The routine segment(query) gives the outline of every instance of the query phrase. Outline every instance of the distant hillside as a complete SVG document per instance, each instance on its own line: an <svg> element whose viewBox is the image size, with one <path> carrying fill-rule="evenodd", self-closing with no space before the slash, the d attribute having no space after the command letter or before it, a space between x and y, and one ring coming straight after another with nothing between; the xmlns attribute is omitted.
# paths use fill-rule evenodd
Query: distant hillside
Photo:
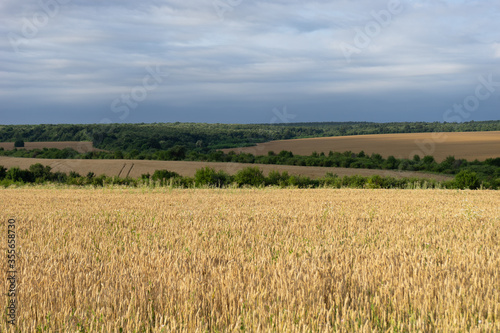
<svg viewBox="0 0 500 333"><path fill-rule="evenodd" d="M440 175L428 173L404 171L357 169L295 166L250 164L240 163L195 162L177 161L153 161L131 160L86 160L64 159L43 159L21 158L4 157L0 156L0 165L8 168L19 167L23 169L27 169L32 165L38 163L51 167L53 171L58 172L70 173L72 171L84 175L90 172L100 175L125 177L129 176L135 178L147 173L153 174L157 170L167 170L179 173L179 175L193 177L197 169L209 167L218 171L221 170L229 174L233 174L240 170L251 166L255 166L262 170L266 176L273 170L281 172L286 171L291 175L297 175L306 176L315 179L324 177L326 173L330 172L339 176L351 176L355 175L368 176L379 175L384 176L388 176L399 179L405 177L410 178L414 177L416 178L433 179L439 181L451 180L453 177L446 175Z"/></svg>
<svg viewBox="0 0 500 333"><path fill-rule="evenodd" d="M56 141L88 141L99 150L80 153L70 148L61 149L5 150L0 147L0 156L31 158L62 159L91 159L177 161L228 162L316 167L331 167L428 172L453 175L465 170L476 174L486 187L496 188L500 186L500 161L498 143L486 142L452 140L444 143L433 139L431 132L476 132L481 141L487 136L497 138L500 131L500 120L462 123L341 123L281 124L242 125L181 123L164 124L59 125L34 125L0 126L0 142L10 142L23 140L27 142ZM278 146L266 150L266 145L254 146L257 144L277 140L312 138L310 142L326 142L324 137L333 137L337 140L345 140L340 135L351 135L360 140L367 134L426 133L419 143L416 138L407 142L403 150L398 150L403 142L397 139L384 143L380 142L385 136L381 135L368 147L333 147L328 144L321 146L307 144L306 153L312 151L309 156L292 153L298 143L293 143L291 147ZM252 146L251 153L224 153L219 149ZM454 148L450 149L449 143L455 144ZM272 149L275 154L267 152ZM456 134L463 137L467 134ZM470 160L477 158L482 161ZM466 150L468 155L462 155Z"/></svg>
<svg viewBox="0 0 500 333"><path fill-rule="evenodd" d="M496 131L500 131L500 121L488 121L476 122L472 121L464 123L427 123L423 122L383 123L356 122L305 123L239 125L235 124L172 123L148 124L124 124L52 125L0 125L0 142L13 142L17 140L28 142L55 141L90 141L97 148L109 151L118 151L129 154L128 158L135 158L140 155L160 151L168 152L172 159L178 158L183 159L191 152L206 153L217 149L250 146L267 141L319 137L376 134L442 132Z"/></svg>
<svg viewBox="0 0 500 333"><path fill-rule="evenodd" d="M500 131L493 131L489 132L464 132L442 133L415 133L393 134L367 135L335 137L298 139L273 141L265 143L260 143L253 147L232 148L222 150L226 153L233 151L237 153L249 153L255 155L268 155L269 150L278 153L284 150L289 151L296 155L309 156L314 152L327 154L331 151L336 152L350 151L354 153L364 152L369 155L376 153L387 159L391 155L397 158L403 158L412 159L416 154L422 158L426 155L431 155L439 162L443 161L449 156L453 156L457 159L464 159L469 161L478 160L483 161L487 159L500 157Z"/></svg>
<svg viewBox="0 0 500 333"><path fill-rule="evenodd" d="M43 148L52 149L50 148L60 149L60 150L69 148L74 150L79 153L85 153L89 152L102 151L102 150L94 148L92 142L88 142L82 141L81 142L75 141L51 141L49 142L25 142L23 147L18 149L32 150L37 149L45 149ZM0 148L7 150L11 150L15 149L14 142L0 142Z"/></svg>

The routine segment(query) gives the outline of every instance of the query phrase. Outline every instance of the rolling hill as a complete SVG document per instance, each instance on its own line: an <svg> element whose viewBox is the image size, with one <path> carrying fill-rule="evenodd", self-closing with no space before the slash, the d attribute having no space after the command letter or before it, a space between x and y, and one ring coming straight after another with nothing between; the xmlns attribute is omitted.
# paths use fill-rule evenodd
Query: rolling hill
<svg viewBox="0 0 500 333"><path fill-rule="evenodd" d="M225 153L232 151L239 153L250 153L254 155L267 155L269 151L279 152L285 150L297 155L310 155L314 152L328 154L329 151L338 152L351 151L355 153L363 151L367 154L377 153L386 158L391 155L397 158L404 158L411 159L415 155L422 157L426 155L432 155L438 163L452 154L456 159L465 159L471 161L476 159L481 160L500 157L500 131L492 131L488 132L465 132L381 134L332 137L311 138L273 141L257 144L257 146L249 147L222 149Z"/></svg>
<svg viewBox="0 0 500 333"><path fill-rule="evenodd" d="M311 178L319 178L324 176L328 172L342 176L346 175L349 176L353 175L370 176L374 175L389 176L396 178L413 177L434 179L440 181L454 179L451 176L417 172L384 170L341 168L314 167L279 165L271 165L236 163L206 162L174 161L127 160L91 160L69 159L53 159L19 158L0 156L0 164L6 168L19 167L26 170L31 165L37 163L50 166L52 170L67 173L74 171L84 176L89 172L93 172L97 175L104 174L108 176L117 176L124 177L129 176L135 178L147 173L153 174L155 170L167 170L176 172L183 176L194 176L196 170L207 166L217 170L222 170L230 174L233 174L240 170L250 166L256 166L263 170L266 176L271 170L276 170L281 172L286 171L291 175L298 175L307 176Z"/></svg>

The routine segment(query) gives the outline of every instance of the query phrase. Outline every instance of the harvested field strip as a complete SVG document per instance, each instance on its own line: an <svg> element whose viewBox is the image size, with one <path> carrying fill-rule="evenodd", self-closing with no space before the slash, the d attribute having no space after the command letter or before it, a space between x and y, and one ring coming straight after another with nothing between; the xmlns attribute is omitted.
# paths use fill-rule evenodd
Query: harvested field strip
<svg viewBox="0 0 500 333"><path fill-rule="evenodd" d="M500 131L490 132L462 132L440 133L419 133L385 134L315 138L273 141L260 144L254 147L223 149L226 153L230 151L249 153L256 155L267 155L269 150L278 153L283 150L291 151L298 155L311 155L314 151L328 153L329 151L338 152L350 151L357 153L363 150L366 154L379 153L385 158L392 155L398 158L412 159L414 155L424 156L431 155L439 162L452 154L457 159L465 159L471 161L476 159L481 160L500 157Z"/></svg>
<svg viewBox="0 0 500 333"><path fill-rule="evenodd" d="M233 174L242 169L251 166L256 166L263 170L266 176L272 170L277 170L281 172L288 171L290 175L301 175L313 178L319 178L324 176L328 172L342 176L360 175L365 176L378 175L398 178L411 177L435 179L439 181L448 180L454 178L450 176L404 171L403 172L388 170L313 167L277 165L245 164L239 163L197 162L175 161L120 160L87 160L65 159L39 159L6 157L0 156L0 164L8 168L16 166L26 169L32 164L39 163L52 167L54 171L58 171L68 173L72 170L84 176L89 172L93 172L97 175L104 174L108 176L117 176L124 177L128 164L133 164L131 168L127 172L130 177L138 178L143 174L152 173L156 170L160 170L165 169L176 172L184 176L194 176L196 170L208 166L217 170L222 170L230 174Z"/></svg>
<svg viewBox="0 0 500 333"><path fill-rule="evenodd" d="M500 332L500 193L488 191L422 190L278 190L274 189L212 190L129 189L117 188L67 190L32 187L0 190L0 221L16 218L18 253L17 263L18 303L17 331L24 332L67 332L232 332L243 330L255 332ZM0 332L9 332L6 321L1 320ZM2 223L0 233L7 235L7 223ZM5 282L8 274L3 268L0 277Z"/></svg>

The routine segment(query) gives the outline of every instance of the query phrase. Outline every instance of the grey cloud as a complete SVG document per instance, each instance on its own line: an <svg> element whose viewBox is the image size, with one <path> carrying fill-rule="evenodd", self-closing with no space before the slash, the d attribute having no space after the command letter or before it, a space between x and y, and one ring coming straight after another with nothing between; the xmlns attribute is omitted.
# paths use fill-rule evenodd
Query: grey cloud
<svg viewBox="0 0 500 333"><path fill-rule="evenodd" d="M151 0L140 2L125 1L41 0L45 7L35 0L25 1L4 0L0 5L0 18L4 24L0 28L0 123L42 122L97 122L104 118L120 121L166 121L265 122L272 114L273 107L284 105L298 116L296 121L357 120L442 120L443 106L462 100L475 86L479 75L493 74L500 81L498 62L500 55L500 4L495 0L473 1L401 1L404 11L391 17L389 25L381 28L358 53L353 54L348 64L340 47L342 43L355 46L355 37L370 24L377 23L372 14L387 10L391 0L277 1L243 0L229 9L221 21L211 0L203 1ZM158 66L171 74L131 111L129 118L122 120L110 109L111 102L142 83L147 73L146 66ZM479 119L498 119L498 97L483 104L473 116ZM37 32L25 37L26 24L35 25ZM33 17L42 18L48 16L47 22L38 26ZM21 52L15 53L11 36L18 38L14 43Z"/></svg>

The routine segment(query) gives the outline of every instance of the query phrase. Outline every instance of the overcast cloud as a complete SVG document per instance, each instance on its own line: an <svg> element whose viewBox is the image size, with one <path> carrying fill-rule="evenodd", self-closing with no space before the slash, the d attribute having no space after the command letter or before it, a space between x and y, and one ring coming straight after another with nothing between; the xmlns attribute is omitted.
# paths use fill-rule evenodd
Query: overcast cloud
<svg viewBox="0 0 500 333"><path fill-rule="evenodd" d="M308 1L284 0L271 1L251 0L147 0L142 2L125 0L92 1L74 0L1 0L0 8L0 124L45 123L152 122L176 122L265 123L280 121L460 121L500 119L500 2L496 0L353 0Z"/></svg>

